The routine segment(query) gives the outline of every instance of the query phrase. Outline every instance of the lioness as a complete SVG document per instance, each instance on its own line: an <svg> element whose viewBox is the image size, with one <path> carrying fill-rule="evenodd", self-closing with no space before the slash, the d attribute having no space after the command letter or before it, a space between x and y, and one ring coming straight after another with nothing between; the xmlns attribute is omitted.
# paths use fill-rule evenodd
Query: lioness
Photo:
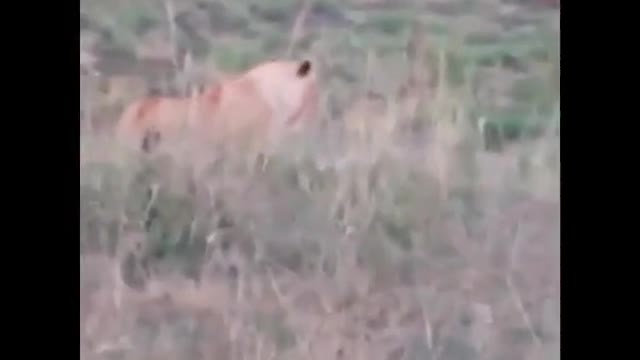
<svg viewBox="0 0 640 360"><path fill-rule="evenodd" d="M284 129L295 128L317 116L318 92L315 72L310 61L285 61L279 60L262 63L241 74L225 78L201 92L190 97L148 97L135 101L126 108L117 125L116 134L119 138L132 143L136 146L148 151L152 140L157 140L185 129L191 130L200 135L212 136L215 140L235 139L237 135L243 136L248 133L264 137L268 137Z"/></svg>

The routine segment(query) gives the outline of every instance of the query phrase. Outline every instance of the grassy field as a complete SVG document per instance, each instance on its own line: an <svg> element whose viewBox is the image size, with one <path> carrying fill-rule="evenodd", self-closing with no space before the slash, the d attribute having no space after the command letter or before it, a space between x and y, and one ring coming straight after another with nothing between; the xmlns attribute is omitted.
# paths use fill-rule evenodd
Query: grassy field
<svg viewBox="0 0 640 360"><path fill-rule="evenodd" d="M80 28L81 62L81 172L80 177L81 359L376 359L509 360L560 359L559 11L535 0L315 0L305 9L299 0L81 0ZM196 156L176 146L148 157L117 147L109 132L124 104L148 93L184 94L215 79L221 72L242 71L255 63L288 55L317 60L323 86L323 117L319 125L279 143L264 170L248 170L240 159ZM393 95L410 80L419 87L416 109ZM384 96L374 102L368 92Z"/></svg>

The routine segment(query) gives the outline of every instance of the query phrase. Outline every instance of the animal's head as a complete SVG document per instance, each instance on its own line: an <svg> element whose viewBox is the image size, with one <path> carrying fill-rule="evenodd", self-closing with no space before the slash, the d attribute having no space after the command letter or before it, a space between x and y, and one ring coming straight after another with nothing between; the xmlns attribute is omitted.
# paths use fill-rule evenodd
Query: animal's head
<svg viewBox="0 0 640 360"><path fill-rule="evenodd" d="M303 60L298 65L296 73L298 79L302 82L301 93L300 92L301 98L298 107L288 120L290 123L295 124L317 118L319 109L319 91L317 81L317 75L310 60Z"/></svg>
<svg viewBox="0 0 640 360"><path fill-rule="evenodd" d="M319 95L316 70L314 64L311 60L306 59L301 61L289 60L278 60L266 62L254 67L241 76L245 80L251 82L257 91L272 110L273 120L280 124L296 127L316 117L318 110L318 99Z"/></svg>

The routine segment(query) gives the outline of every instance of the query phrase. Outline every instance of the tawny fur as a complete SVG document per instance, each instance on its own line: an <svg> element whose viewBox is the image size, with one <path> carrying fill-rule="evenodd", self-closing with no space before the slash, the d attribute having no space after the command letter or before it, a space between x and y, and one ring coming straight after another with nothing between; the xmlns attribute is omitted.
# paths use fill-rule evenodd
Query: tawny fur
<svg viewBox="0 0 640 360"><path fill-rule="evenodd" d="M318 92L315 69L309 61L272 61L260 64L242 74L227 77L198 94L188 98L152 97L141 99L129 105L120 118L116 131L119 138L139 146L150 132L157 132L161 138L185 130L189 130L202 135L210 136L212 140L224 140L256 135L266 139L284 129L294 128L312 119L317 115L318 105Z"/></svg>

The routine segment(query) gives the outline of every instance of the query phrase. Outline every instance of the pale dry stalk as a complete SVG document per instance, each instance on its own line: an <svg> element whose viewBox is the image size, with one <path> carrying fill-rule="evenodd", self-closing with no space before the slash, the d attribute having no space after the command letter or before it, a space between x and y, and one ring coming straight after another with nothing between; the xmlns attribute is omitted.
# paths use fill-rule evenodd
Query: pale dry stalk
<svg viewBox="0 0 640 360"><path fill-rule="evenodd" d="M290 32L290 37L287 49L285 54L288 59L291 55L296 44L302 36L304 31L303 26L311 6L312 0L302 0L301 8L298 13L294 21L294 23Z"/></svg>

